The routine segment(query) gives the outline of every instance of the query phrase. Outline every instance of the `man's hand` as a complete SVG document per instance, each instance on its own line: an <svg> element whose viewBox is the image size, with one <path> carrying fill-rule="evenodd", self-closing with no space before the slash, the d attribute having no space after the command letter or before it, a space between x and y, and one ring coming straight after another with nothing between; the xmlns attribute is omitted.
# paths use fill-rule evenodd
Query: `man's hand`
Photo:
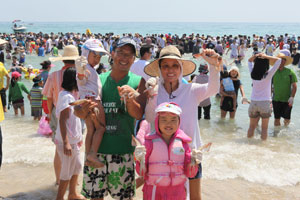
<svg viewBox="0 0 300 200"><path fill-rule="evenodd" d="M120 87L118 85L118 91L122 101L126 101L130 99L134 99L141 94L138 93L138 92L131 87L127 85L124 85Z"/></svg>
<svg viewBox="0 0 300 200"><path fill-rule="evenodd" d="M97 102L92 100L87 100L85 99L82 104L78 105L77 104L74 108L74 114L78 117L82 119L85 119L87 117L88 113L93 111L94 108L98 106Z"/></svg>
<svg viewBox="0 0 300 200"><path fill-rule="evenodd" d="M290 97L288 100L288 104L291 108L293 106L294 98L295 97Z"/></svg>

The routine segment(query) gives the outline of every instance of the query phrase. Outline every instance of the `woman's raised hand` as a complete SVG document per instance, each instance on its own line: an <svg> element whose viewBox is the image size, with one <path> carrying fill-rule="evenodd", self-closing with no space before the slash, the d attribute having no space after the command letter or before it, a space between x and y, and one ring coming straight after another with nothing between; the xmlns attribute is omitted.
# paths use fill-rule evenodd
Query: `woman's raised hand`
<svg viewBox="0 0 300 200"><path fill-rule="evenodd" d="M222 57L217 53L213 50L211 49L207 49L203 50L200 54L200 55L205 61L211 65L215 66L216 70L221 71L221 70L223 66Z"/></svg>

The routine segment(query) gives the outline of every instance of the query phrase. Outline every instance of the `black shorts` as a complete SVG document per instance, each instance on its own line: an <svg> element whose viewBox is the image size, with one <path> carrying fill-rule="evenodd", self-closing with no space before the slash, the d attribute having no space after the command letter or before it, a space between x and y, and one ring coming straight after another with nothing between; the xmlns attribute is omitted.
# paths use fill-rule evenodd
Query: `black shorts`
<svg viewBox="0 0 300 200"><path fill-rule="evenodd" d="M4 108L7 104L6 97L6 92L5 88L4 88L0 90L1 101L2 101L3 106Z"/></svg>
<svg viewBox="0 0 300 200"><path fill-rule="evenodd" d="M202 163L198 164L198 171L196 175L193 177L188 179L190 180L202 178L202 164L200 164Z"/></svg>
<svg viewBox="0 0 300 200"><path fill-rule="evenodd" d="M235 111L233 109L233 98L231 97L225 96L221 106L220 107L221 109L225 111L231 112ZM236 109L238 105L237 104L236 102Z"/></svg>
<svg viewBox="0 0 300 200"><path fill-rule="evenodd" d="M272 101L274 114L275 119L280 119L281 117L285 119L288 119L289 120L291 116L291 114L292 106L291 108L288 104L288 102L282 102L276 101Z"/></svg>

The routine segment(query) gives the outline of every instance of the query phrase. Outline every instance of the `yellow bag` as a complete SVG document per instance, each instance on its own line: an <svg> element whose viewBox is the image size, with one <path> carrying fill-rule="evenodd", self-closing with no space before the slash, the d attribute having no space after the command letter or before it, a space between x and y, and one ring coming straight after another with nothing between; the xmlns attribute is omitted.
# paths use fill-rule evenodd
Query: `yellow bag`
<svg viewBox="0 0 300 200"><path fill-rule="evenodd" d="M4 113L2 103L1 97L0 99L0 122L4 120Z"/></svg>

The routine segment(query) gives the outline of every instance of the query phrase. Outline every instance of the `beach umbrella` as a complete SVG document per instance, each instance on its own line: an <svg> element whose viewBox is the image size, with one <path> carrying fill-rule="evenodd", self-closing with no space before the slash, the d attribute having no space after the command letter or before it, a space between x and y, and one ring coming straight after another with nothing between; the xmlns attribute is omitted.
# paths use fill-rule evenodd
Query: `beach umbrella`
<svg viewBox="0 0 300 200"><path fill-rule="evenodd" d="M6 40L0 39L0 45L2 45L8 43Z"/></svg>

